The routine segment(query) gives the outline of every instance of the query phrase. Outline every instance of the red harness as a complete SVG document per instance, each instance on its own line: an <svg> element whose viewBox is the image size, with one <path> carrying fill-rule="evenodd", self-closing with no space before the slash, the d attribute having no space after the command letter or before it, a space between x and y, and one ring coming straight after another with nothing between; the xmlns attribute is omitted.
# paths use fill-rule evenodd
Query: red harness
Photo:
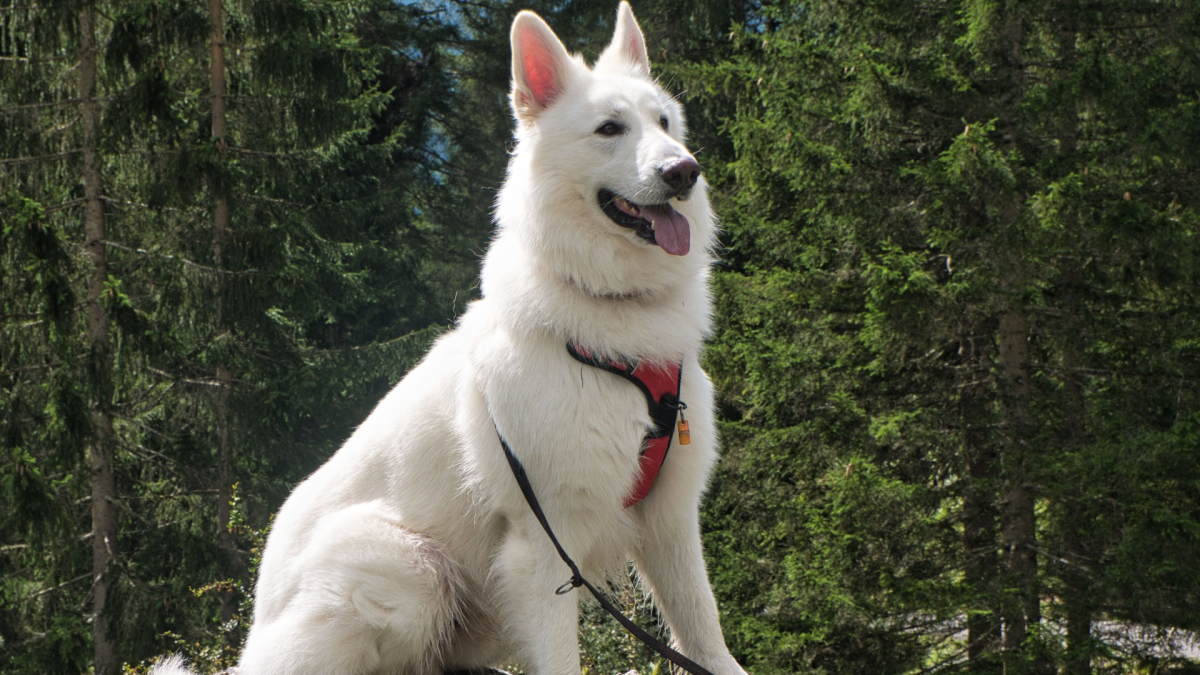
<svg viewBox="0 0 1200 675"><path fill-rule="evenodd" d="M567 348L572 357L585 364L611 372L636 384L646 397L654 428L649 430L640 461L640 473L633 490L625 501L625 508L635 504L645 497L651 488L669 448L673 423L678 416L680 445L687 445L690 441L686 423L680 411L687 406L679 400L681 364L672 364L664 368L612 359L602 360L569 343ZM663 643L629 619L598 589L585 578L555 535L540 504L524 467L497 428L496 433L507 462L527 504L562 560L572 572L571 578L555 590L555 595L563 595L580 586L586 587L604 609L632 634L660 655L692 675L713 675L709 671Z"/></svg>
<svg viewBox="0 0 1200 675"><path fill-rule="evenodd" d="M677 363L662 365L643 362L632 363L616 359L599 359L578 345L568 342L566 346L571 356L582 363L617 375L636 385L645 397L650 416L655 426L648 430L640 458L640 472L630 493L625 500L624 507L628 508L645 498L656 480L669 449L677 416L687 405L680 401L681 383L681 364ZM685 432L681 421L681 435Z"/></svg>

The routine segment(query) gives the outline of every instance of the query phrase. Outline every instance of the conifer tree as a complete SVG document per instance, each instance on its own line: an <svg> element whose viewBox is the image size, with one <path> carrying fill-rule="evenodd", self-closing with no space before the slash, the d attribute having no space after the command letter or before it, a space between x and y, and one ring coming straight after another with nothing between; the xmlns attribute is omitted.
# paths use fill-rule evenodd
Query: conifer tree
<svg viewBox="0 0 1200 675"><path fill-rule="evenodd" d="M469 296L477 251L488 228L489 183L497 184L504 155L489 146L484 120L451 116L457 99L495 86L453 72L478 55L458 48L461 30L432 8L379 1L344 3L273 1L225 4L225 31L214 30L208 2L101 2L95 47L97 81L95 147L103 169L105 234L89 240L102 246L108 271L102 296L110 321L115 494L96 503L111 506L122 524L111 544L105 612L108 641L93 640L77 609L88 596L88 567L75 529L88 507L85 457L91 380L85 377L87 285L80 172L82 140L72 59L78 51L79 3L20 3L1 14L6 83L0 113L21 123L4 127L4 261L15 274L3 274L3 376L5 482L2 550L6 567L0 638L13 672L85 671L92 648L110 644L113 663L132 662L176 648L175 639L204 646L195 656L217 667L237 653L238 586L254 539L293 484L326 458ZM226 131L215 144L209 61L215 41L226 43ZM225 199L229 225L214 229L221 199ZM470 173L476 180L447 180L452 172Z"/></svg>
<svg viewBox="0 0 1200 675"><path fill-rule="evenodd" d="M118 282L108 270L104 223L105 163L100 147L100 47L93 2L5 7L0 65L6 84L2 105L5 119L3 221L7 270L3 293L6 307L4 329L6 349L3 407L12 415L5 421L6 476L6 531L25 535L7 551L4 597L12 602L11 620L22 618L47 629L26 638L30 651L51 654L67 645L79 649L79 655L56 654L59 665L87 659L87 650L79 638L89 629L96 673L114 673L118 670L110 624L110 591L119 571L119 550L112 411L114 368L109 305ZM88 621L75 627L46 628L38 606L61 605L62 596L78 596L81 588ZM65 537L90 549L90 563L70 551L55 552L55 539ZM50 433L38 433L31 425L50 424Z"/></svg>
<svg viewBox="0 0 1200 675"><path fill-rule="evenodd" d="M725 122L735 144L722 212L729 270L717 275L720 331L709 365L725 396L727 457L709 513L718 592L737 598L730 619L758 672L943 670L1041 672L1058 667L1077 673L1180 657L1152 636L1196 625L1186 599L1198 586L1185 561L1199 541L1180 533L1197 523L1197 491L1171 488L1170 474L1192 475L1197 363L1179 328L1196 310L1193 236L1200 197L1193 182L1197 20L1191 4L1134 3L1116 6L963 2L919 5L814 3L754 8L733 35L734 56L690 76L688 89L734 100ZM1163 489L1172 495L1151 524L1129 508ZM1155 551L1156 564L1132 554L1130 538ZM1154 582L1175 588L1176 601L1150 589ZM1148 542L1170 540L1178 546L1169 552Z"/></svg>
<svg viewBox="0 0 1200 675"><path fill-rule="evenodd" d="M111 408L112 403L113 361L111 354L109 318L104 296L110 284L105 246L104 208L101 201L104 190L98 153L99 111L96 86L99 54L95 25L96 7L90 2L84 2L79 11L79 94L83 131L82 170L85 249L92 266L86 282L86 307L88 366L92 428L89 449L92 525L90 535L92 554L91 622L93 626L94 671L99 675L113 675L119 671L114 642L109 626L111 610L107 606L108 591L116 567L114 559L118 556L118 530L115 507L119 497L116 492L114 451L115 441Z"/></svg>

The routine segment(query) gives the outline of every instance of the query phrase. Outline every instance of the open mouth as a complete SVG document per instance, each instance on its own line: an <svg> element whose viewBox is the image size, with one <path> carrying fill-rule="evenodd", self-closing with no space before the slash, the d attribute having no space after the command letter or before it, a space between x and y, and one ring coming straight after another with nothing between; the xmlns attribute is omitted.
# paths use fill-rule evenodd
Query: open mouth
<svg viewBox="0 0 1200 675"><path fill-rule="evenodd" d="M640 237L648 242L658 245L667 253L673 255L686 255L690 248L690 225L687 219L668 203L645 205L636 204L607 189L601 189L598 194L599 205L605 214L619 226L631 229Z"/></svg>

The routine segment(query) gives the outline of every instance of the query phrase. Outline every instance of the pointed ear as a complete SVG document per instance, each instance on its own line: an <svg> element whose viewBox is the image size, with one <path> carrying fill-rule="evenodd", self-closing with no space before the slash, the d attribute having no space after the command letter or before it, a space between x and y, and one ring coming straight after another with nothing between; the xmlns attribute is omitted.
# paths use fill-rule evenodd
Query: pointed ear
<svg viewBox="0 0 1200 675"><path fill-rule="evenodd" d="M530 11L522 11L516 17L511 28L512 70L513 82L511 100L515 114L520 120L531 121L552 103L562 91L571 65L571 58L561 42L545 22L536 14Z"/></svg>
<svg viewBox="0 0 1200 675"><path fill-rule="evenodd" d="M597 61L598 65L613 66L619 64L632 67L640 74L648 77L650 72L649 60L644 37L628 2L622 1L618 7L616 24L612 41Z"/></svg>

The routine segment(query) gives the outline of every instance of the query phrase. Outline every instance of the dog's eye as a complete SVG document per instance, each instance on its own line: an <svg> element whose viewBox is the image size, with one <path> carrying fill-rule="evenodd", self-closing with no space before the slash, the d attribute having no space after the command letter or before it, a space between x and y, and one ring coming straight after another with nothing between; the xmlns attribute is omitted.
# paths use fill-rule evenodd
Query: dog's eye
<svg viewBox="0 0 1200 675"><path fill-rule="evenodd" d="M669 121L667 116L663 115L660 119L660 124L661 128L665 131L669 130Z"/></svg>
<svg viewBox="0 0 1200 675"><path fill-rule="evenodd" d="M607 121L598 128L596 129L595 133L604 136L615 136L624 132L624 127L620 124L614 121Z"/></svg>

